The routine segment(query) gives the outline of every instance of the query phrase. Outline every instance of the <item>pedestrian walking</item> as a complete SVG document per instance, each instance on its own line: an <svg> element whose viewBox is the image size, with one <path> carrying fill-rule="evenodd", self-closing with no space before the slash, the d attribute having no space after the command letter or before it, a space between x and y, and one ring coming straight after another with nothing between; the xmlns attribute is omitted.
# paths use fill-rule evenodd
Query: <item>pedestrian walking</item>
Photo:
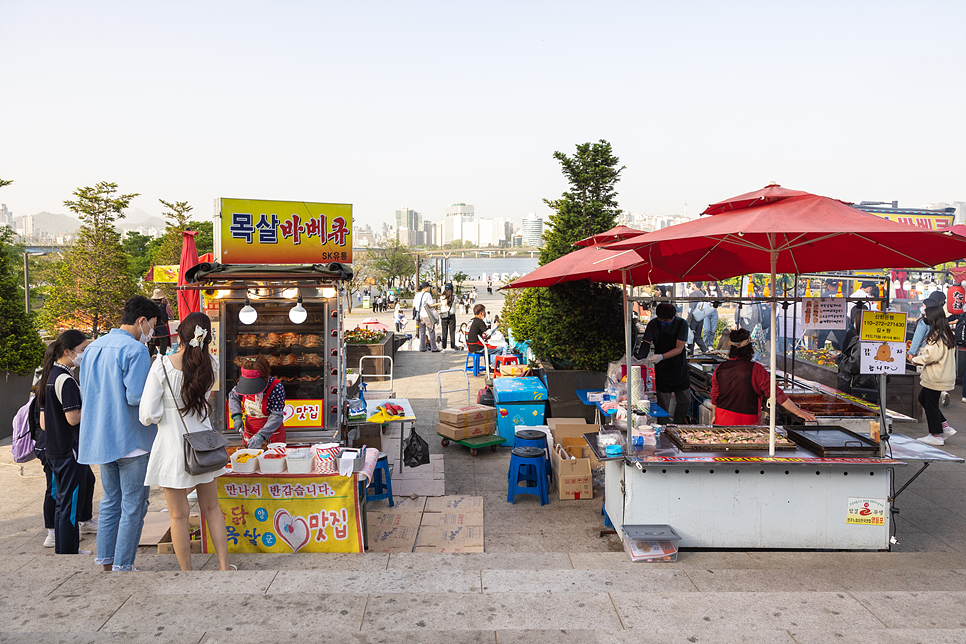
<svg viewBox="0 0 966 644"><path fill-rule="evenodd" d="M456 306L454 293L452 284L446 283L440 302L440 313L442 348L443 350L447 349L447 338L449 338L449 346L454 349L456 348Z"/></svg>
<svg viewBox="0 0 966 644"><path fill-rule="evenodd" d="M79 463L99 465L103 494L99 508L96 563L106 570L123 571L134 570L134 562L148 504L149 488L144 483L149 456L157 430L155 425L145 427L139 420L138 409L152 361L147 346L161 312L157 304L142 296L135 296L125 303L120 327L93 341L86 350L81 382L81 395L86 402L81 411L81 428L78 453Z"/></svg>
<svg viewBox="0 0 966 644"><path fill-rule="evenodd" d="M956 430L949 426L947 421L941 410L940 399L942 392L952 389L955 385L956 369L956 343L942 307L936 306L927 306L924 318L929 327L924 345L920 348L919 353L911 358L911 362L924 367L920 375L921 389L918 399L923 408L926 417L929 434L917 440L931 446L943 446L946 439L955 434Z"/></svg>
<svg viewBox="0 0 966 644"><path fill-rule="evenodd" d="M421 289L414 302L414 306L419 324L420 352L430 351L435 352L440 352L436 339L435 326L437 321L435 316L438 315L433 309L439 308L439 304L435 303L428 282L422 282L420 286Z"/></svg>

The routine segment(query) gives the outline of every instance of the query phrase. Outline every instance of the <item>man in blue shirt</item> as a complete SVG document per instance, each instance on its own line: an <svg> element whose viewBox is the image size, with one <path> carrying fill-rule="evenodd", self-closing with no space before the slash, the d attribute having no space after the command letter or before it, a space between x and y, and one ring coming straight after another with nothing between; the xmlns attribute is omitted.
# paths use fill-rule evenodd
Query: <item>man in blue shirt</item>
<svg viewBox="0 0 966 644"><path fill-rule="evenodd" d="M147 463L157 430L156 424L146 427L139 422L138 409L152 361L147 346L161 312L157 304L143 296L135 296L126 302L120 327L92 342L85 351L81 381L82 406L78 456L78 463L99 465L103 494L99 509L96 563L106 570L128 571L132 569L148 504L149 487L144 485Z"/></svg>

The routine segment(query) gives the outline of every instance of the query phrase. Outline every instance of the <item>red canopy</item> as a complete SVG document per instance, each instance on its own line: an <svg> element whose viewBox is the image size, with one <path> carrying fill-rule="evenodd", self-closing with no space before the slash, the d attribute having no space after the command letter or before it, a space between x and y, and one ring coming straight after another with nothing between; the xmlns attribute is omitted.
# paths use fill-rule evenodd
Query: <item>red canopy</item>
<svg viewBox="0 0 966 644"><path fill-rule="evenodd" d="M194 237L198 231L182 230L183 240L183 245L180 262L177 285L181 287L187 284L185 277L187 270L193 267L199 263L197 250ZM200 298L198 290L187 290L179 288L177 292L177 298L179 318L183 320L190 313L200 311Z"/></svg>
<svg viewBox="0 0 966 644"><path fill-rule="evenodd" d="M777 184L773 183L760 190L747 193L711 205L701 214L714 215L721 214L728 211L768 203L772 203L789 197L807 195L808 192L786 189Z"/></svg>
<svg viewBox="0 0 966 644"><path fill-rule="evenodd" d="M575 246L601 246L644 234L646 232L625 226L617 226L603 233L585 238L574 243Z"/></svg>
<svg viewBox="0 0 966 644"><path fill-rule="evenodd" d="M634 252L616 251L590 246L569 253L513 281L504 288L543 287L565 282L587 279L596 282L621 284L626 278L626 283L637 286L678 281L675 276L643 264Z"/></svg>

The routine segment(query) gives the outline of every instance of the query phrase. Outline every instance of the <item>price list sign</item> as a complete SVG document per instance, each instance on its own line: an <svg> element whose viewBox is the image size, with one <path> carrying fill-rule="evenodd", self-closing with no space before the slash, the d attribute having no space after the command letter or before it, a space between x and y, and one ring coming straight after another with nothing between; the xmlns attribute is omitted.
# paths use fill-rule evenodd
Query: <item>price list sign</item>
<svg viewBox="0 0 966 644"><path fill-rule="evenodd" d="M803 298L802 323L804 329L827 329L834 330L847 328L847 301L843 298Z"/></svg>

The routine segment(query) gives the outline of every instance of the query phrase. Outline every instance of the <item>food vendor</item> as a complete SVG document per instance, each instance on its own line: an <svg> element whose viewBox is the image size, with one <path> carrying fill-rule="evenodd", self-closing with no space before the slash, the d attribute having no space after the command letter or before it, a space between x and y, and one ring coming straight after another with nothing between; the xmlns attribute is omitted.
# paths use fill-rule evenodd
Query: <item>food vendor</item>
<svg viewBox="0 0 966 644"><path fill-rule="evenodd" d="M236 385L229 394L228 401L234 428L242 436L245 446L252 449L260 449L267 443L286 443L286 436L283 423L285 402L285 394L283 385L279 379L271 376L269 362L264 355L245 359L241 367L241 376Z"/></svg>
<svg viewBox="0 0 966 644"><path fill-rule="evenodd" d="M712 379L711 397L713 414L712 424L723 426L758 425L763 400L768 398L770 387L770 380L768 372L760 363L751 361L755 350L751 344L750 333L745 329L738 329L730 332L729 360L721 364L715 369ZM815 421L814 415L798 407L780 388L776 387L776 399L779 404L794 415L807 421Z"/></svg>
<svg viewBox="0 0 966 644"><path fill-rule="evenodd" d="M642 338L653 346L653 352L646 360L655 365L655 385L658 405L670 412L672 395L676 402L673 414L673 423L678 424L687 424L687 415L690 409L692 400L690 385L690 378L684 352L686 347L688 336L688 323L677 315L677 311L674 305L668 302L662 302L656 306L656 317L648 322Z"/></svg>

